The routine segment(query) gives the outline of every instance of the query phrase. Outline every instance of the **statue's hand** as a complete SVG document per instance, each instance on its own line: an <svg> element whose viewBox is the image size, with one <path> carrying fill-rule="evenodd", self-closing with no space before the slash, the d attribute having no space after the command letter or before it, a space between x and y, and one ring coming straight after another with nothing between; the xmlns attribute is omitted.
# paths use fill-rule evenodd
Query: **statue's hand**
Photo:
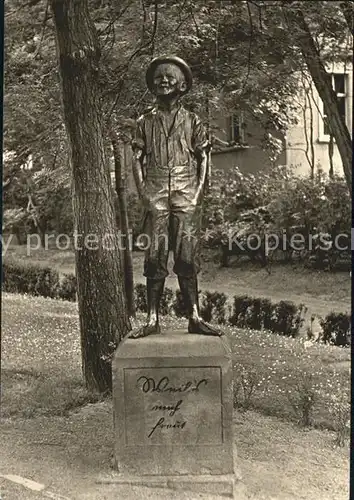
<svg viewBox="0 0 354 500"><path fill-rule="evenodd" d="M198 187L198 188L193 199L192 200L192 204L193 206L197 206L201 203L202 199L203 191L201 187Z"/></svg>
<svg viewBox="0 0 354 500"><path fill-rule="evenodd" d="M150 198L147 197L146 194L144 194L141 199L142 199L142 202L145 208L150 208L151 206L151 202Z"/></svg>
<svg viewBox="0 0 354 500"><path fill-rule="evenodd" d="M150 208L151 206L151 200L146 191L145 186L142 186L140 190L140 199L142 203L145 208Z"/></svg>

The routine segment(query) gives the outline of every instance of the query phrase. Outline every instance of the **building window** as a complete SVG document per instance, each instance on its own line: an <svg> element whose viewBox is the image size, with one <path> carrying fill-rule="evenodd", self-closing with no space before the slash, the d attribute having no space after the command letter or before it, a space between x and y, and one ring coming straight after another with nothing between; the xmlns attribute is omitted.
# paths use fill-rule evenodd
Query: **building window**
<svg viewBox="0 0 354 500"><path fill-rule="evenodd" d="M228 141L233 144L233 143L240 144L244 143L244 131L243 114L242 112L239 114L235 114L228 118Z"/></svg>
<svg viewBox="0 0 354 500"><path fill-rule="evenodd" d="M347 74L343 73L331 73L332 81L332 86L336 94L340 113L345 123L347 123L347 107L348 103L347 96ZM322 112L320 118L319 136L319 140L323 142L328 142L330 138L330 132L326 110L326 108L321 100L321 106L320 111Z"/></svg>

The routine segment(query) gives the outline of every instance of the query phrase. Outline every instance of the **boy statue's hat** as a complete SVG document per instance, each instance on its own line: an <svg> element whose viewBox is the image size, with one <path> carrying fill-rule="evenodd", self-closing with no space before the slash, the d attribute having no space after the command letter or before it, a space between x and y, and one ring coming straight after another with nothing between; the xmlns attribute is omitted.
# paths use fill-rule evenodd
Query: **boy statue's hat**
<svg viewBox="0 0 354 500"><path fill-rule="evenodd" d="M154 76L155 71L158 66L162 64L173 64L179 67L182 71L185 77L187 87L183 94L187 93L190 89L192 85L192 73L190 68L186 62L182 59L176 56L159 56L152 60L149 65L146 72L146 82L149 90L153 93L154 86L153 82Z"/></svg>

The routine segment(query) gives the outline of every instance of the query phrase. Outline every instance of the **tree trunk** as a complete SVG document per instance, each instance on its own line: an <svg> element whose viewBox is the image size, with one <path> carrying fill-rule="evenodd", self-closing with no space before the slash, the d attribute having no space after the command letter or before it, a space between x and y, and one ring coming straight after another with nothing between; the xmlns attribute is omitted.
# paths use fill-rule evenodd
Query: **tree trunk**
<svg viewBox="0 0 354 500"><path fill-rule="evenodd" d="M24 227L14 226L12 230L12 231L15 235L17 239L18 245L22 245L26 244L27 235L26 234Z"/></svg>
<svg viewBox="0 0 354 500"><path fill-rule="evenodd" d="M289 27L292 30L296 25L299 29L297 39L309 71L318 93L324 104L327 116L329 128L335 139L342 162L344 173L349 190L351 195L352 183L352 141L347 127L340 113L335 92L332 87L331 76L327 73L319 52L315 44L303 13L300 8L284 8L284 13L288 21Z"/></svg>
<svg viewBox="0 0 354 500"><path fill-rule="evenodd" d="M125 292L129 316L135 318L135 312L134 288L133 269L132 249L129 243L129 221L127 208L126 191L125 173L122 172L121 158L120 156L118 142L116 134L111 130L110 134L112 145L114 158L115 172L115 187L118 199L119 216L120 226L123 235L124 235L122 239L124 243L123 248L124 274L125 278Z"/></svg>
<svg viewBox="0 0 354 500"><path fill-rule="evenodd" d="M100 54L96 32L89 15L87 0L51 0L57 39L57 48L61 81L65 124L69 142L73 181L73 203L75 230L75 249L83 370L86 384L89 389L104 392L111 389L112 384L111 369L111 358L118 343L129 331L130 325L126 308L118 238L108 163L106 159L98 84L98 67Z"/></svg>
<svg viewBox="0 0 354 500"><path fill-rule="evenodd" d="M303 130L304 128L304 134L306 145L305 151L305 155L310 167L310 176L311 180L314 180L315 168L315 162L313 148L312 144L311 155L309 154L311 137L313 136L313 129L312 131L313 125L312 116L311 114L310 127L310 139L309 136L307 126L307 112L311 107L311 102L309 96L309 88L306 86L304 78L302 78L302 82L304 93L304 106L302 106L302 112L304 125Z"/></svg>
<svg viewBox="0 0 354 500"><path fill-rule="evenodd" d="M334 175L334 166L333 161L334 147L334 143L333 136L331 133L330 136L328 147L329 161L330 162L329 175L330 179L333 179Z"/></svg>
<svg viewBox="0 0 354 500"><path fill-rule="evenodd" d="M207 173L205 181L204 191L204 195L208 195L210 193L211 179L212 158L211 155L211 147L208 151L208 155L207 160L208 163L207 168ZM206 96L205 101L205 106L207 118L206 130L209 143L211 143L211 135L210 131L211 117L211 112L209 100L208 96Z"/></svg>
<svg viewBox="0 0 354 500"><path fill-rule="evenodd" d="M46 225L45 223L43 224L39 224L37 228L38 233L40 237L41 246L45 249L46 247Z"/></svg>

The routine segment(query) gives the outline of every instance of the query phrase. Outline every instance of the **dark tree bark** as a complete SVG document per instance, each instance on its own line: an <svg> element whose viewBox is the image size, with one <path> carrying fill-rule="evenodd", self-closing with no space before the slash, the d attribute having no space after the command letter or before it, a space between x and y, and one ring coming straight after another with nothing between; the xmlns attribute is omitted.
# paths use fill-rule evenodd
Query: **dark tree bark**
<svg viewBox="0 0 354 500"><path fill-rule="evenodd" d="M122 172L122 167L118 143L118 139L115 133L111 129L110 134L112 145L115 169L115 187L118 200L118 204L120 227L123 237L122 239L124 243L123 248L124 273L125 281L125 292L129 316L135 318L134 284L133 273L133 266L132 251L128 237L129 233L129 222L126 195L126 186L125 173Z"/></svg>
<svg viewBox="0 0 354 500"><path fill-rule="evenodd" d="M297 40L299 44L304 58L318 93L324 104L326 110L329 128L336 142L343 166L344 173L350 194L352 189L352 141L347 127L340 113L336 95L333 89L330 75L327 73L318 50L316 46L303 13L300 8L284 7L284 13L288 22L289 28L293 30L297 27Z"/></svg>
<svg viewBox="0 0 354 500"><path fill-rule="evenodd" d="M17 239L17 241L19 245L24 245L26 244L27 236L25 231L23 227L15 226L14 226L12 230L12 231L15 235Z"/></svg>
<svg viewBox="0 0 354 500"><path fill-rule="evenodd" d="M69 143L73 180L73 204L76 235L75 247L83 370L86 384L89 389L104 392L111 389L112 384L111 371L111 357L119 341L131 329L126 308L118 237L108 163L106 158L98 83L98 69L100 53L95 29L89 14L87 0L51 0L57 39L57 48L62 89L64 116Z"/></svg>

